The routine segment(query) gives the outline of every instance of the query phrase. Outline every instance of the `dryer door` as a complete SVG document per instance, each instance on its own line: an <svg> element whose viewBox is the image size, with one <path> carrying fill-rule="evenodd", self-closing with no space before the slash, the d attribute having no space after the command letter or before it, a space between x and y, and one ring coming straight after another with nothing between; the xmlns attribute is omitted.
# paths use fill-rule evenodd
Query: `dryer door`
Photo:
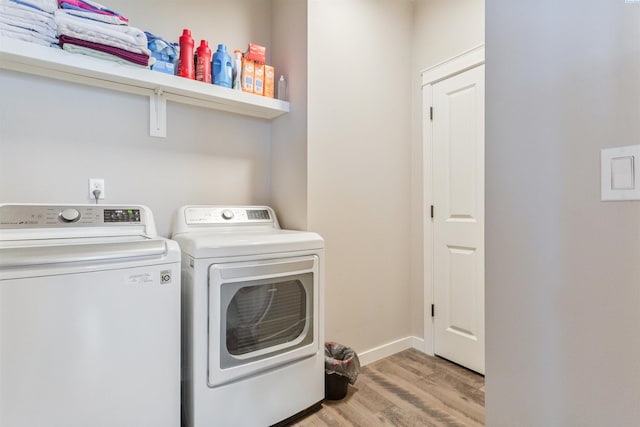
<svg viewBox="0 0 640 427"><path fill-rule="evenodd" d="M319 326L316 321L318 310L318 258L314 255L299 257L234 263L214 264L209 267L209 372L208 385L214 387L315 354L321 349L318 336Z"/></svg>

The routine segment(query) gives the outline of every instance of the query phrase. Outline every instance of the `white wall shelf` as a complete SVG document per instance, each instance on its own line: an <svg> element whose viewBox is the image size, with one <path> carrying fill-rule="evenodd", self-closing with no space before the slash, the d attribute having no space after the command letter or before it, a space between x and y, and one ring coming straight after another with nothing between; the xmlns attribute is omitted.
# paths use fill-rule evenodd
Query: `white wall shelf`
<svg viewBox="0 0 640 427"><path fill-rule="evenodd" d="M57 49L0 36L0 68L11 70L62 80L146 96L150 98L150 135L155 136L166 136L166 100L258 118L270 120L289 112L289 102L247 93L240 91L149 70L102 60Z"/></svg>

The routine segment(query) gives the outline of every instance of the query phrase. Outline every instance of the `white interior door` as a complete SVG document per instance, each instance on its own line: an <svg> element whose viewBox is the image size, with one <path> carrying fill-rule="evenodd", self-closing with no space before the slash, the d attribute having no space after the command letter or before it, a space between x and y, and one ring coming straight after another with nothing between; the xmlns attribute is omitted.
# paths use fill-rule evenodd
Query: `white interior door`
<svg viewBox="0 0 640 427"><path fill-rule="evenodd" d="M480 65L433 84L432 93L433 107L432 130L433 200L434 208L433 231L433 249L434 353L478 372L484 373L484 138L484 65Z"/></svg>

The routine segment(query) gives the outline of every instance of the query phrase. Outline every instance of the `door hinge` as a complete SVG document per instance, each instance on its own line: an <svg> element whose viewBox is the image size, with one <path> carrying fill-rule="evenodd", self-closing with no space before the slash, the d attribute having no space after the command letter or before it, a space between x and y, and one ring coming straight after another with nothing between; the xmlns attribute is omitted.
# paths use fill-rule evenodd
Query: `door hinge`
<svg viewBox="0 0 640 427"><path fill-rule="evenodd" d="M434 304L431 304L431 317L435 317L435 308Z"/></svg>
<svg viewBox="0 0 640 427"><path fill-rule="evenodd" d="M431 105L430 110L430 120L433 121L433 108Z"/></svg>
<svg viewBox="0 0 640 427"><path fill-rule="evenodd" d="M433 220L434 216L434 205L431 205L430 208L430 216Z"/></svg>

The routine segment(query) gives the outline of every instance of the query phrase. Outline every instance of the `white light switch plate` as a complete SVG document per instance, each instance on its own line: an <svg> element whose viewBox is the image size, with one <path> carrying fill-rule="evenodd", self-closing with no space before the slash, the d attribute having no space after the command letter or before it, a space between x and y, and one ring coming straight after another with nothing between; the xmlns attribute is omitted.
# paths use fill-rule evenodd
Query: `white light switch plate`
<svg viewBox="0 0 640 427"><path fill-rule="evenodd" d="M611 148L601 150L601 201L629 200L640 200L640 145Z"/></svg>

